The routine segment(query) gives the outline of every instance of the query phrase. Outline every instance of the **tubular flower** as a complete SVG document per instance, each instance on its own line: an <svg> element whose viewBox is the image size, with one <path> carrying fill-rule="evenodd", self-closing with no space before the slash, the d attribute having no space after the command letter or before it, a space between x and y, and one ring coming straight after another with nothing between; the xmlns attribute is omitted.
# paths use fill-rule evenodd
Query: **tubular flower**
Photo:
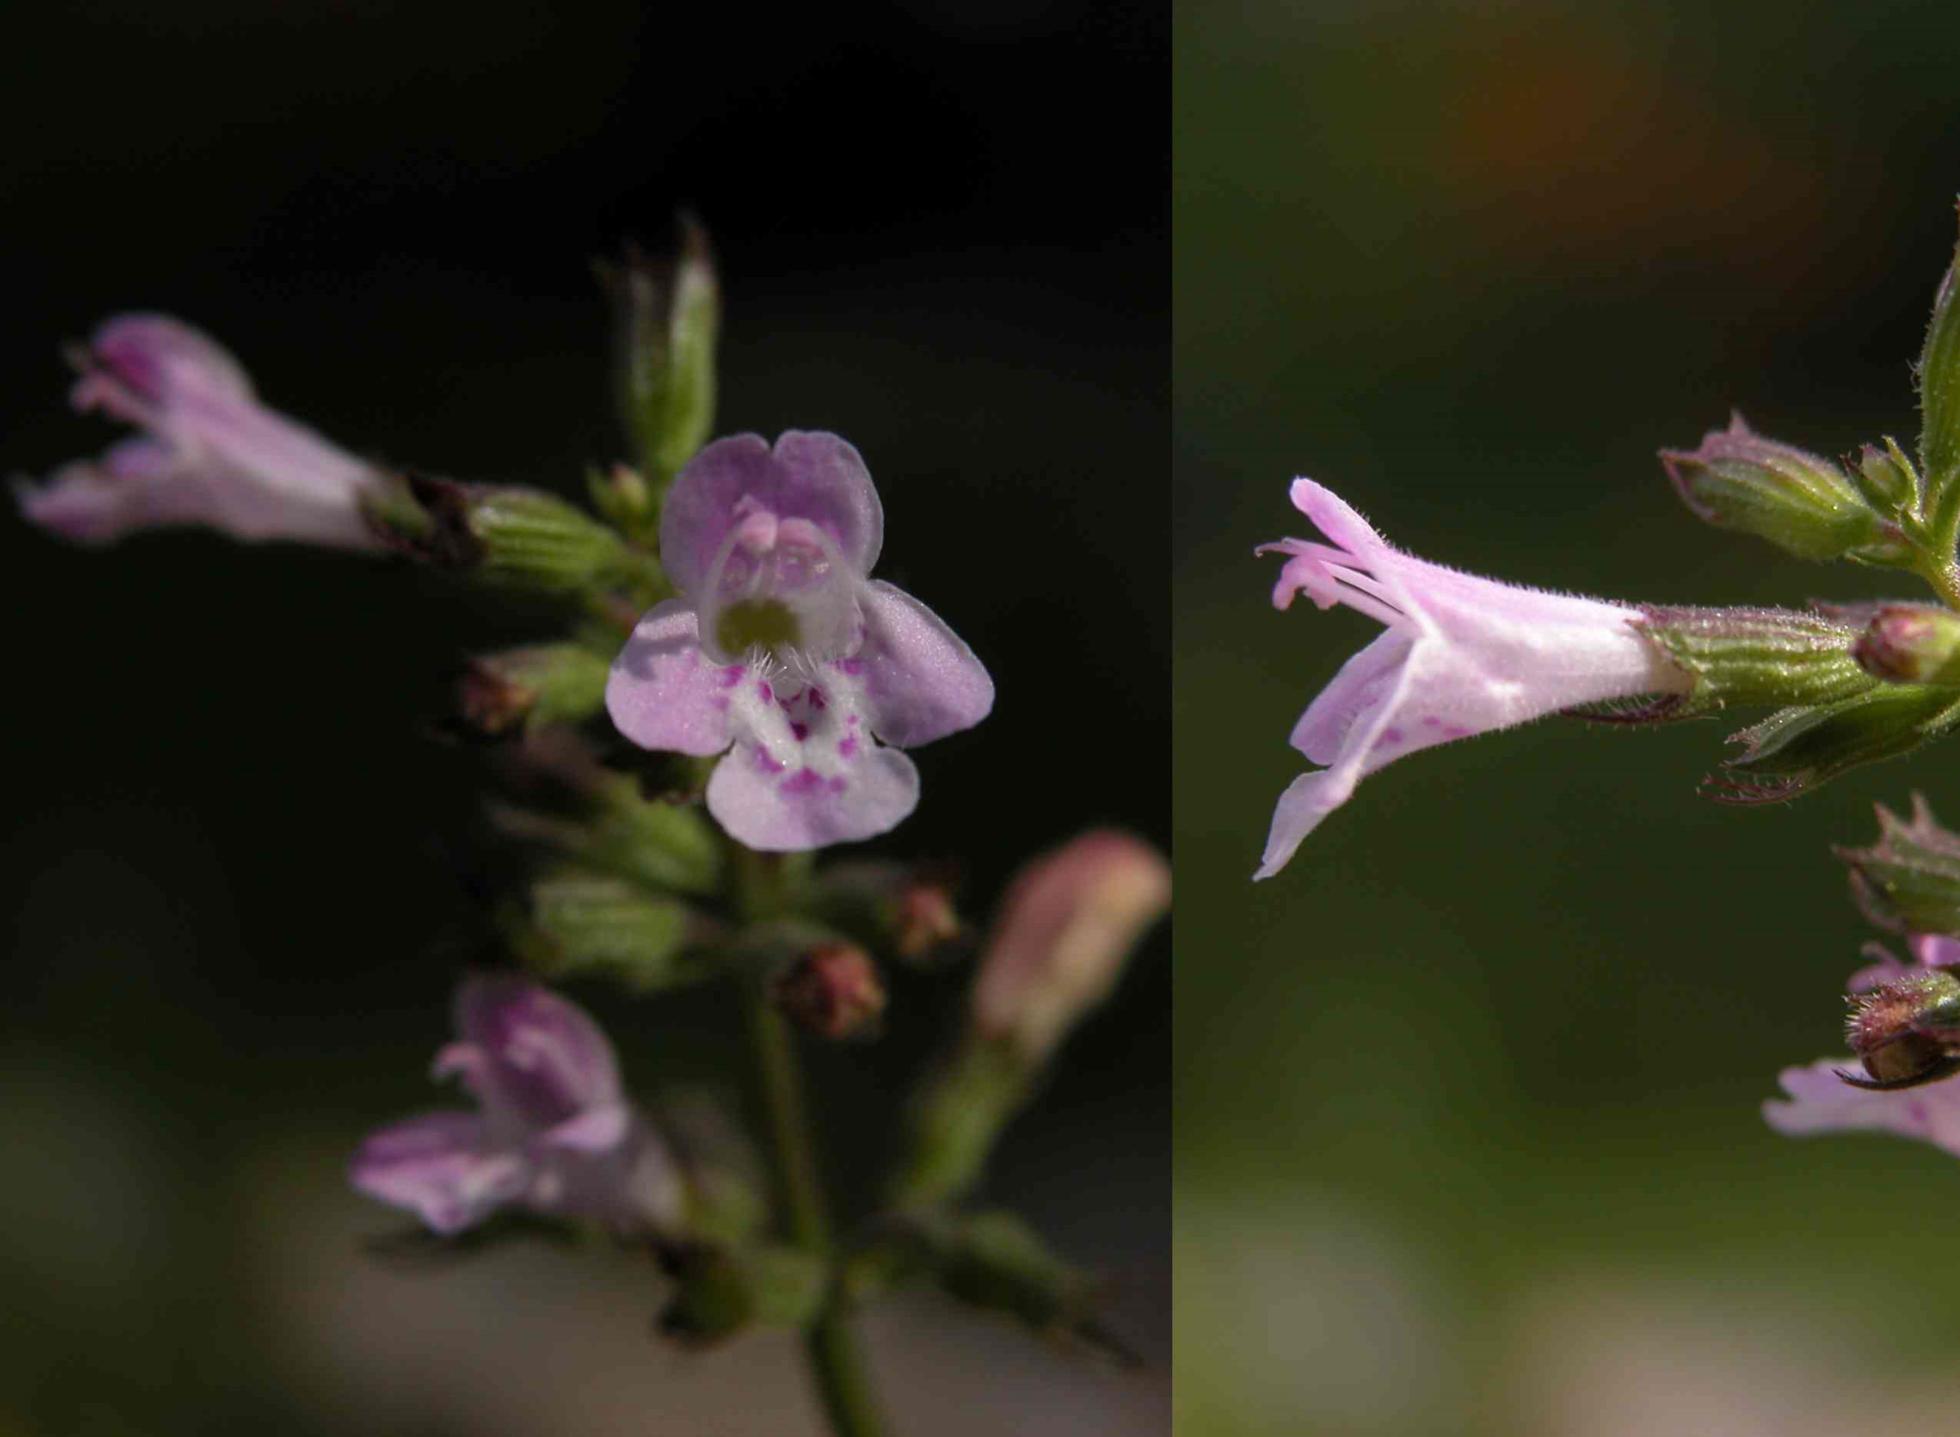
<svg viewBox="0 0 1960 1437"><path fill-rule="evenodd" d="M1853 974L1847 987L1857 997L1846 1029L1855 1056L1784 1069L1778 1079L1786 1097L1765 1101L1762 1113L1771 1127L1788 1136L1860 1130L1883 1131L1928 1142L1960 1157L1960 1082L1950 1078L1960 1067L1954 1055L1960 1044L1960 1029L1953 1027L1960 999L1960 939L1916 934L1907 941L1915 962L1903 964L1877 944L1868 945L1868 955L1878 960Z"/></svg>
<svg viewBox="0 0 1960 1437"><path fill-rule="evenodd" d="M1360 778L1411 752L1573 707L1612 699L1691 690L1693 679L1636 630L1640 610L1597 600L1541 591L1466 574L1396 551L1330 489L1298 478L1290 498L1330 542L1285 539L1259 548L1288 556L1272 595L1282 611L1303 591L1322 609L1343 603L1383 623L1386 631L1349 660L1297 721L1289 742L1322 769L1294 779L1277 804L1257 879L1277 874L1323 817L1348 800Z"/></svg>
<svg viewBox="0 0 1960 1437"><path fill-rule="evenodd" d="M40 486L21 484L17 499L26 518L72 541L102 545L144 527L204 525L244 540L286 539L360 550L381 547L361 516L361 498L384 481L381 472L295 421L259 403L246 372L229 353L197 330L163 315L135 314L109 319L76 357L82 372L70 396L78 411L99 410L144 431L113 446L101 458L67 464Z"/></svg>
<svg viewBox="0 0 1960 1437"><path fill-rule="evenodd" d="M621 732L642 747L721 758L706 787L707 808L734 838L758 851L797 851L874 836L895 826L917 806L919 783L914 764L900 751L972 726L992 709L993 681L969 648L926 607L889 583L867 580L882 540L882 509L859 452L832 433L790 431L772 446L751 433L710 443L681 471L666 499L660 536L661 562L680 595L650 609L613 665L607 689L607 709Z"/></svg>
<svg viewBox="0 0 1960 1437"><path fill-rule="evenodd" d="M465 980L454 999L458 1040L442 1048L433 1064L435 1077L457 1076L479 1105L477 1111L440 1111L413 1117L369 1135L353 1158L348 1175L354 1187L372 1198L415 1211L436 1233L455 1234L508 1205L543 1214L599 1220L623 1233L643 1233L669 1225L678 1217L683 1199L680 1177L664 1145L622 1092L616 1061L605 1035L582 1009L540 985L519 977L478 975Z"/></svg>

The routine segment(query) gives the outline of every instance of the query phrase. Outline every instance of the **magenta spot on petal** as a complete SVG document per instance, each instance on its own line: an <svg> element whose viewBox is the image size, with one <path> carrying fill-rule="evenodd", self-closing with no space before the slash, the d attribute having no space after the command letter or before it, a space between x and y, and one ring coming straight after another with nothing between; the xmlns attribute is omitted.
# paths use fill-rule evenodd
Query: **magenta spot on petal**
<svg viewBox="0 0 1960 1437"><path fill-rule="evenodd" d="M860 714L852 713L847 716L846 725L850 728L857 728L860 724Z"/></svg>
<svg viewBox="0 0 1960 1437"><path fill-rule="evenodd" d="M759 747L751 750L756 768L761 772L767 774L780 773L786 768L786 764L774 758L765 750Z"/></svg>
<svg viewBox="0 0 1960 1437"><path fill-rule="evenodd" d="M1404 731L1398 727L1389 727L1383 731L1382 741L1387 744L1401 744L1405 738Z"/></svg>
<svg viewBox="0 0 1960 1437"><path fill-rule="evenodd" d="M855 757L860 747L858 739L854 736L848 736L838 745L838 752L841 757L848 759Z"/></svg>
<svg viewBox="0 0 1960 1437"><path fill-rule="evenodd" d="M821 711L827 708L827 701L821 689L812 686L806 690L806 697L811 708L816 711Z"/></svg>
<svg viewBox="0 0 1960 1437"><path fill-rule="evenodd" d="M854 657L848 657L836 661L835 666L839 672L852 677L860 676L865 671L865 664L862 659Z"/></svg>
<svg viewBox="0 0 1960 1437"><path fill-rule="evenodd" d="M1443 727L1443 721L1435 716L1432 715L1423 717L1422 721L1423 727L1434 729L1439 729Z"/></svg>
<svg viewBox="0 0 1960 1437"><path fill-rule="evenodd" d="M807 741L809 729L807 724L792 721L789 726L793 738L799 742Z"/></svg>
<svg viewBox="0 0 1960 1437"><path fill-rule="evenodd" d="M758 680L758 693L765 702L773 702L775 698L773 687L767 679Z"/></svg>
<svg viewBox="0 0 1960 1437"><path fill-rule="evenodd" d="M822 791L826 786L823 777L814 769L805 767L781 783L780 790L783 794L791 796L803 796Z"/></svg>
<svg viewBox="0 0 1960 1437"><path fill-rule="evenodd" d="M1464 726L1453 724L1442 725L1442 732L1446 738L1455 739L1470 736L1474 730Z"/></svg>
<svg viewBox="0 0 1960 1437"><path fill-rule="evenodd" d="M725 688L737 686L745 673L745 668L739 666L724 666L720 672L720 684Z"/></svg>

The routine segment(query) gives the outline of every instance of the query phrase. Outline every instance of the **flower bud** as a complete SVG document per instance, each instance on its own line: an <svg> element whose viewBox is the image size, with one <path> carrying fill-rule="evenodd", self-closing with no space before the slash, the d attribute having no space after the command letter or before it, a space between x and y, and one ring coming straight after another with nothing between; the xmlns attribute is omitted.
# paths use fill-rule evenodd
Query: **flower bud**
<svg viewBox="0 0 1960 1437"><path fill-rule="evenodd" d="M1937 605L1897 603L1880 606L1850 652L1862 670L1886 682L1960 687L1960 615Z"/></svg>
<svg viewBox="0 0 1960 1437"><path fill-rule="evenodd" d="M659 507L651 486L639 471L627 464L615 464L603 472L596 469L587 472L587 490L595 509L608 522L637 541L651 547L658 544Z"/></svg>
<svg viewBox="0 0 1960 1437"><path fill-rule="evenodd" d="M1868 849L1837 848L1836 855L1848 865L1855 896L1869 920L1884 928L1916 934L1960 934L1960 836L1940 826L1921 795L1914 794L1911 820L1903 819L1880 805L1876 809L1881 831L1879 841Z"/></svg>
<svg viewBox="0 0 1960 1437"><path fill-rule="evenodd" d="M1920 393L1922 420L1919 450L1927 488L1928 510L1936 514L1946 506L1942 503L1960 470L1960 304L1956 289L1956 270L1960 270L1960 255L1956 256L1940 283L1916 374Z"/></svg>
<svg viewBox="0 0 1960 1437"><path fill-rule="evenodd" d="M1108 995L1138 938L1169 908L1171 877L1165 859L1143 841L1112 829L1088 832L1024 868L1012 883L981 962L972 997L973 1026L984 1038L1008 1042L1031 1062L1042 1061L1082 1015Z"/></svg>
<svg viewBox="0 0 1960 1437"><path fill-rule="evenodd" d="M459 684L458 699L462 719L479 733L495 736L532 723L577 722L601 709L610 666L610 658L574 642L520 648L470 659Z"/></svg>
<svg viewBox="0 0 1960 1437"><path fill-rule="evenodd" d="M1960 1069L1960 979L1951 968L1939 967L1921 970L1860 996L1846 1025L1851 1050L1859 1057L1872 1084L1890 1088L1912 1086L1944 1077Z"/></svg>
<svg viewBox="0 0 1960 1437"><path fill-rule="evenodd" d="M614 309L616 403L641 465L660 492L704 443L712 428L716 389L715 360L720 313L719 289L705 232L695 221L682 219L680 251L674 260L664 265L630 249L622 263L599 265L599 275Z"/></svg>
<svg viewBox="0 0 1960 1437"><path fill-rule="evenodd" d="M688 1346L703 1347L716 1344L754 1327L803 1327L815 1316L824 1298L827 1277L822 1261L811 1253L781 1245L757 1245L740 1249L706 1244L670 1247L662 1253L662 1263L676 1283L676 1292L658 1319L662 1334Z"/></svg>
<svg viewBox="0 0 1960 1437"><path fill-rule="evenodd" d="M967 931L954 903L954 879L948 871L931 865L913 865L865 859L827 866L814 897L818 915L879 953L912 965L927 965L947 954Z"/></svg>
<svg viewBox="0 0 1960 1437"><path fill-rule="evenodd" d="M1858 487L1875 509L1884 514L1901 514L1917 507L1919 480L1911 462L1889 435L1883 448L1869 444L1863 446L1855 466L1849 466Z"/></svg>
<svg viewBox="0 0 1960 1437"><path fill-rule="evenodd" d="M1882 522L1850 479L1828 460L1757 435L1737 416L1726 431L1710 431L1696 451L1662 451L1661 459L1671 481L1692 513L1714 526L1754 534L1804 559L1833 559L1885 539Z"/></svg>
<svg viewBox="0 0 1960 1437"><path fill-rule="evenodd" d="M649 894L642 885L616 876L565 869L545 875L531 885L529 926L520 934L529 966L549 977L596 972L608 974L641 994L677 987L710 975L713 967L688 950L697 946L704 924L684 902Z"/></svg>
<svg viewBox="0 0 1960 1437"><path fill-rule="evenodd" d="M874 1037L887 1004L887 994L876 965L863 950L846 942L816 944L796 957L772 982L770 995L774 1003L804 1029L830 1041Z"/></svg>
<svg viewBox="0 0 1960 1437"><path fill-rule="evenodd" d="M1951 689L1902 684L1876 686L1868 692L1827 704L1792 706L1730 737L1743 751L1724 763L1724 774L1707 782L1706 791L1717 800L1745 804L1792 799L1853 768L1904 755L1960 724L1960 694Z"/></svg>

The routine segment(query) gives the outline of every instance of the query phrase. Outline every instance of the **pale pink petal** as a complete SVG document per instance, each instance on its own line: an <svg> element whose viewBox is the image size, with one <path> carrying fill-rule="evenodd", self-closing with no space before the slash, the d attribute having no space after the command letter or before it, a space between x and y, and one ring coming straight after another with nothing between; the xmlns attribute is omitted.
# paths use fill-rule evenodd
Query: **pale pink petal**
<svg viewBox="0 0 1960 1437"><path fill-rule="evenodd" d="M927 607L890 583L874 581L862 586L859 603L866 633L856 656L862 664L867 718L875 734L886 742L907 749L974 726L989 714L995 697L991 676L965 643Z"/></svg>
<svg viewBox="0 0 1960 1437"><path fill-rule="evenodd" d="M1940 934L1914 934L1907 939L1907 944L1917 963L1927 966L1947 966L1960 965L1960 939Z"/></svg>
<svg viewBox="0 0 1960 1437"><path fill-rule="evenodd" d="M516 1153L490 1147L486 1122L476 1114L440 1111L412 1118L373 1133L361 1144L350 1164L349 1178L356 1189L383 1202L415 1211L431 1229L448 1235L473 1225L499 1206L519 1196L530 1181L529 1165Z"/></svg>
<svg viewBox="0 0 1960 1437"><path fill-rule="evenodd" d="M859 451L838 436L821 432L788 431L772 447L757 434L740 434L710 442L681 470L667 496L662 514L660 550L663 566L683 597L699 602L712 569L739 522L758 509L779 519L806 519L820 527L837 545L841 557L859 577L869 572L882 544L882 508Z"/></svg>
<svg viewBox="0 0 1960 1437"><path fill-rule="evenodd" d="M888 831L910 814L919 800L917 769L901 751L867 743L854 758L827 774L813 767L777 768L763 749L739 746L716 767L705 792L709 811L730 835L748 847L762 851L799 851L870 838Z"/></svg>
<svg viewBox="0 0 1960 1437"><path fill-rule="evenodd" d="M615 660L606 687L607 710L621 733L642 747L702 756L719 753L730 744L729 689L741 679L742 669L709 663L698 644L695 612L684 600L667 600L655 606L640 621L628 643Z"/></svg>
<svg viewBox="0 0 1960 1437"><path fill-rule="evenodd" d="M1857 1058L1849 1057L1784 1070L1779 1079L1788 1100L1769 1099L1763 1106L1765 1120L1779 1132L1792 1136L1859 1130L1883 1131L1931 1143L1960 1156L1960 1079L1950 1079L1903 1089L1877 1092L1844 1083L1836 1072L1863 1073Z"/></svg>
<svg viewBox="0 0 1960 1437"><path fill-rule="evenodd" d="M461 1041L448 1063L461 1071L490 1116L512 1115L528 1128L551 1128L586 1110L621 1103L620 1079L610 1042L584 1010L541 985L519 976L478 974L466 979L455 996L455 1022Z"/></svg>

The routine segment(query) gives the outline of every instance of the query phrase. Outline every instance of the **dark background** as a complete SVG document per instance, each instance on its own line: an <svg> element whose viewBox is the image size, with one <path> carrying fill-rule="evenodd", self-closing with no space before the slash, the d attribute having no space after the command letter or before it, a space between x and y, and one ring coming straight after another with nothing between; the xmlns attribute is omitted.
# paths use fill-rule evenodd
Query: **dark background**
<svg viewBox="0 0 1960 1437"><path fill-rule="evenodd" d="M1168 842L1163 450L1167 429L1166 23L1156 8L1024 0L753 10L704 23L700 7L188 3L1 10L5 466L36 477L113 439L109 425L67 414L58 345L121 309L163 309L207 329L246 363L265 398L354 450L458 477L575 490L585 465L620 455L607 404L605 317L587 263L632 236L660 249L684 204L711 227L726 290L720 431L833 428L858 444L882 489L889 535L882 571L943 614L993 669L1001 700L988 724L922 751L923 806L874 852L960 858L979 915L1018 858L1101 820ZM478 821L483 756L431 732L459 656L543 631L544 616L390 564L188 533L140 537L102 555L69 549L11 519L0 522L10 642L1 906L14 923L0 990L0 1305L14 1315L0 1350L0 1431L29 1433L649 1431L783 1434L811 1429L787 1342L769 1338L685 1362L653 1345L654 1279L604 1254L498 1254L464 1271L403 1276L361 1257L357 1239L397 1224L342 1189L341 1165L363 1129L447 1099L425 1082L472 909L460 877ZM1119 1379L933 1305L873 1327L903 1431L986 1431L1019 1408L1030 1431L1146 1431L1162 1421L1168 1336L1168 943L1160 932L1117 1000L1070 1048L1041 1106L1011 1132L992 1190L1116 1279L1120 1316L1158 1373ZM950 1022L960 985L907 983L882 1044L817 1058L834 1167L867 1181L894 1101ZM640 1084L716 1077L739 1061L725 994L637 1006L584 988Z"/></svg>
<svg viewBox="0 0 1960 1437"><path fill-rule="evenodd" d="M1807 564L1693 521L1666 485L1655 451L1692 445L1737 405L1761 431L1833 456L1889 432L1911 448L1918 427L1908 370L1954 241L1960 174L1960 27L1943 4L1254 3L1182 8L1176 32L1174 467L1176 808L1180 893L1176 1107L1179 1430L1202 1435L1555 1437L1950 1432L1960 1315L1946 1221L1960 1195L1960 1161L1884 1136L1781 1139L1758 1116L1780 1068L1841 1051L1841 987L1867 937L1828 845L1870 841L1874 798L1901 807L1918 787L1950 825L1960 818L1952 744L1848 775L1790 807L1726 810L1694 794L1740 719L1626 734L1555 720L1415 755L1367 779L1271 883L1250 884L1276 796L1306 765L1285 740L1302 707L1379 627L1356 613L1269 608L1274 566L1253 545L1310 530L1286 498L1295 474L1329 483L1402 548L1476 573L1618 599L1724 604L1924 592L1907 576Z"/></svg>

